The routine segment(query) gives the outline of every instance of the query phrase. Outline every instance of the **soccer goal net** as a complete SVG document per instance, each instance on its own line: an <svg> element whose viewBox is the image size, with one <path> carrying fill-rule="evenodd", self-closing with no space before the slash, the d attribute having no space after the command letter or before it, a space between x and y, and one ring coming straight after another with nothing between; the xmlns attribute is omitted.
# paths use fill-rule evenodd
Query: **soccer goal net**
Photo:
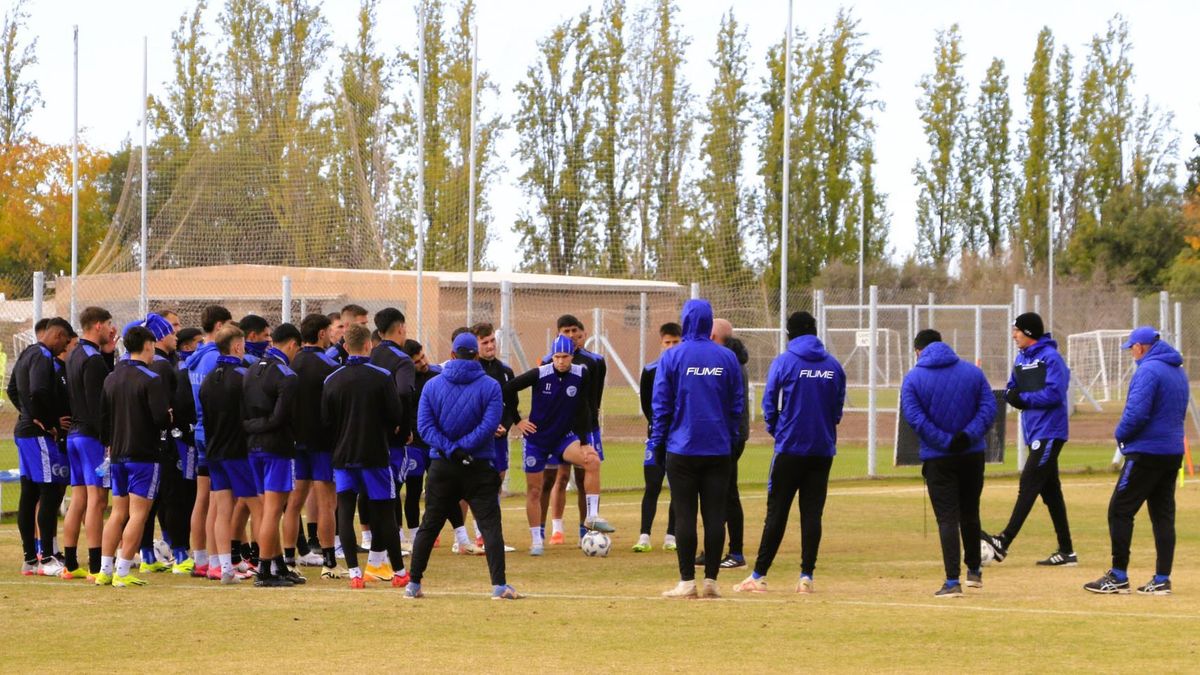
<svg viewBox="0 0 1200 675"><path fill-rule="evenodd" d="M1097 330L1068 335L1068 364L1074 379L1086 394L1098 402L1117 400L1123 396L1133 368L1133 362L1122 353L1121 344L1128 336L1128 330Z"/></svg>

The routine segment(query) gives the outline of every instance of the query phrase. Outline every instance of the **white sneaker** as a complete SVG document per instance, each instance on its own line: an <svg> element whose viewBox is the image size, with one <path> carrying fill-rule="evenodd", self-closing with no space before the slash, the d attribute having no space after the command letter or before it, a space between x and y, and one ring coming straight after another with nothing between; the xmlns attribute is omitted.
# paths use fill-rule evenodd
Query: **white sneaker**
<svg viewBox="0 0 1200 675"><path fill-rule="evenodd" d="M813 579L810 577L802 574L800 577L796 587L796 593L803 594L810 594L814 593L814 586Z"/></svg>
<svg viewBox="0 0 1200 675"><path fill-rule="evenodd" d="M340 544L335 547L335 557L338 559L345 559L343 548Z"/></svg>
<svg viewBox="0 0 1200 675"><path fill-rule="evenodd" d="M153 546L158 561L169 564L174 563L174 556L170 546L167 545L166 542L160 539L154 541Z"/></svg>
<svg viewBox="0 0 1200 675"><path fill-rule="evenodd" d="M65 565L56 558L52 557L42 561L39 565L37 574L41 576L54 577L60 577L65 570Z"/></svg>
<svg viewBox="0 0 1200 675"><path fill-rule="evenodd" d="M237 574L225 574L223 573L220 579L220 583L224 585L231 585L240 583L243 579Z"/></svg>
<svg viewBox="0 0 1200 675"><path fill-rule="evenodd" d="M675 537L668 534L664 539L663 548L664 551L677 551L677 545Z"/></svg>
<svg viewBox="0 0 1200 675"><path fill-rule="evenodd" d="M319 553L310 551L307 555L297 557L297 563L302 566L315 567L324 565L324 557Z"/></svg>
<svg viewBox="0 0 1200 675"><path fill-rule="evenodd" d="M756 580L752 574L744 580L733 587L734 592L764 593L768 591L767 580L765 576Z"/></svg>
<svg viewBox="0 0 1200 675"><path fill-rule="evenodd" d="M456 542L451 548L452 554L474 556L484 555L485 551L483 547L478 547L469 542L463 546Z"/></svg>
<svg viewBox="0 0 1200 675"><path fill-rule="evenodd" d="M701 597L711 599L719 599L721 596L718 590L717 581L714 579L705 578L703 582Z"/></svg>
<svg viewBox="0 0 1200 675"><path fill-rule="evenodd" d="M698 597L695 580L691 581L681 581L672 589L662 593L663 597L669 599L694 599Z"/></svg>

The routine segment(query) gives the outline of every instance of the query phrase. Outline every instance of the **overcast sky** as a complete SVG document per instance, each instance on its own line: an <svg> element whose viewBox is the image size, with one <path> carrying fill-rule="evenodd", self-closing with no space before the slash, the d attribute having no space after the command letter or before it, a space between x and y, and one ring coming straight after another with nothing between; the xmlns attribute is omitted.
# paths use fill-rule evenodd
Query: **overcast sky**
<svg viewBox="0 0 1200 675"><path fill-rule="evenodd" d="M1200 24L1200 2L1142 0L1138 2L1033 0L978 2L868 0L850 4L867 35L865 44L880 51L877 94L887 108L877 114L878 187L889 194L888 207L893 213L891 241L899 257L913 250L916 234L912 219L916 194L911 173L914 160L927 154L915 106L918 79L932 68L934 32L959 22L966 52L965 69L972 101L991 58L1005 59L1016 119L1024 118L1023 82L1041 26L1046 25L1076 54L1077 73L1088 41L1118 11L1128 18L1134 47L1135 91L1174 113L1182 156L1193 154L1192 134L1200 131L1200 91L1192 77L1195 31ZM193 3L185 0L124 1L112 0L34 0L30 5L30 30L37 38L39 63L30 73L39 83L46 107L36 112L31 131L47 142L68 142L71 135L71 27L80 27L80 120L87 142L114 150L126 136L139 137L142 35L148 36L150 91L155 93L171 75L170 33ZM516 109L511 90L536 58L536 42L555 24L589 6L600 7L600 0L479 0L479 61L500 88L502 100L491 104L508 113ZM700 100L710 90L713 73L708 61L713 51L721 15L731 7L748 32L751 48L751 82L757 92L763 77L766 49L785 33L787 0L681 0L680 22L691 42L683 72ZM393 53L397 45L411 46L415 37L413 4L410 0L383 0L379 10L379 43ZM523 199L515 184L518 171L509 171L495 187L492 197L497 226L510 223L521 209ZM330 0L322 6L337 46L354 38L356 0ZM795 0L794 19L797 28L813 33L830 24L839 5ZM498 240L489 247L488 259L504 271L518 263L516 236L498 226ZM499 146L501 163L509 163L516 143L511 130ZM212 0L208 18L213 33L220 0ZM6 11L12 0L0 0Z"/></svg>

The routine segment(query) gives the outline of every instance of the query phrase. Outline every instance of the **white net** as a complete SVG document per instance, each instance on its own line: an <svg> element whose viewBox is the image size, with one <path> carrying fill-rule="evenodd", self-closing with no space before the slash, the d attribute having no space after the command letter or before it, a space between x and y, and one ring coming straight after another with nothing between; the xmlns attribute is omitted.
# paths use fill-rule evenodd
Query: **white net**
<svg viewBox="0 0 1200 675"><path fill-rule="evenodd" d="M1134 368L1133 362L1121 348L1121 344L1128 338L1129 330L1094 330L1086 332L1073 334L1068 337L1068 363L1073 378L1081 390L1080 399L1090 397L1099 403L1120 400L1124 397L1128 382Z"/></svg>

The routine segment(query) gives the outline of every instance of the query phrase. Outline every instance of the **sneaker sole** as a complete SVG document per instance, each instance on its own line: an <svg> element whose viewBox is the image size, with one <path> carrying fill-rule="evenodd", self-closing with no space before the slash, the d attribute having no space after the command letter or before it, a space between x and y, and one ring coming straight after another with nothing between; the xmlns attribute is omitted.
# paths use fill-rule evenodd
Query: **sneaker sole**
<svg viewBox="0 0 1200 675"><path fill-rule="evenodd" d="M1130 594L1132 590L1127 588L1123 589L1106 590L1089 588L1085 586L1085 590L1092 593L1105 595L1110 594Z"/></svg>
<svg viewBox="0 0 1200 675"><path fill-rule="evenodd" d="M980 582L965 582L964 585L965 588L979 589L983 589L983 584Z"/></svg>
<svg viewBox="0 0 1200 675"><path fill-rule="evenodd" d="M965 597L963 593L948 593L939 595L935 594L935 599L960 599Z"/></svg>
<svg viewBox="0 0 1200 675"><path fill-rule="evenodd" d="M1038 561L1035 566L1044 567L1074 567L1078 566L1078 562L1054 563L1045 563Z"/></svg>
<svg viewBox="0 0 1200 675"><path fill-rule="evenodd" d="M1166 596L1172 594L1172 590L1167 590L1145 591L1138 589L1137 593L1141 595L1154 596Z"/></svg>

